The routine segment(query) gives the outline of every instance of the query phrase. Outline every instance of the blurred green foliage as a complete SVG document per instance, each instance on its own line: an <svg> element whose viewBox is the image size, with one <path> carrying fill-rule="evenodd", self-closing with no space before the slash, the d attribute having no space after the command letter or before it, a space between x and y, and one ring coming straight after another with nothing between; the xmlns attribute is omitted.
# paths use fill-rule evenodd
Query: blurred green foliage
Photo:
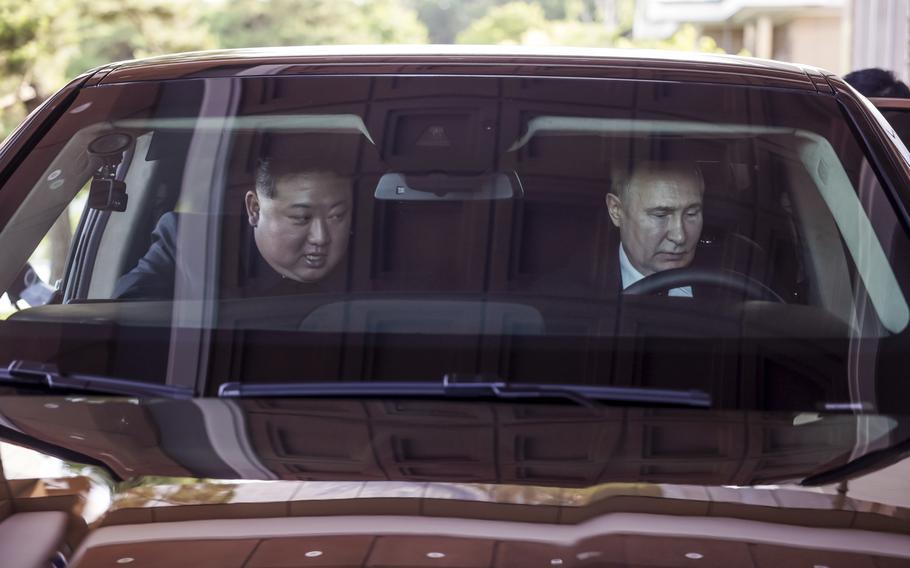
<svg viewBox="0 0 910 568"><path fill-rule="evenodd" d="M0 133L5 134L23 118L69 79L91 68L113 61L149 56L164 53L217 47L212 35L199 22L204 14L201 8L189 3L174 0L13 0L0 0L0 122Z"/></svg>
<svg viewBox="0 0 910 568"><path fill-rule="evenodd" d="M457 35L456 39L458 43L474 44L522 44L527 34L546 29L548 24L545 12L541 5L515 1L491 8L483 17L475 21L465 30Z"/></svg>
<svg viewBox="0 0 910 568"><path fill-rule="evenodd" d="M109 62L168 53L217 48L342 44L413 43L448 43L640 47L718 51L717 46L692 28L683 28L671 39L643 44L629 39L636 0L208 0L201 2L171 0L0 0L0 139L6 135L31 111L73 76Z"/></svg>
<svg viewBox="0 0 910 568"><path fill-rule="evenodd" d="M349 0L227 0L211 4L205 22L214 35L219 46L224 48L341 44L412 43L428 43L427 28L419 20L416 12L399 0L375 0L368 2Z"/></svg>
<svg viewBox="0 0 910 568"><path fill-rule="evenodd" d="M546 2L534 3L513 1L492 8L482 17L474 21L456 37L457 43L475 44L547 45L580 46L613 46L622 29L619 25L609 26L591 17L597 13L587 9L584 3L580 1L563 3L563 11L547 10L545 4L554 4L554 2ZM552 18L547 14L561 14L562 18Z"/></svg>

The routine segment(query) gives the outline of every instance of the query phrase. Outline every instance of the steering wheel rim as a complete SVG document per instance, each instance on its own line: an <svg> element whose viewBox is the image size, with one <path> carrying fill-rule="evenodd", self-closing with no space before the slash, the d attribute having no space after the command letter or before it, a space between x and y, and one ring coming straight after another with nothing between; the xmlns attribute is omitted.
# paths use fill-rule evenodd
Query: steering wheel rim
<svg viewBox="0 0 910 568"><path fill-rule="evenodd" d="M759 281L745 274L736 271L725 269L712 269L684 267L654 273L625 288L622 293L629 296L651 295L685 286L698 285L707 285L744 293L747 299L758 300L769 300L781 303L786 303L784 299L772 289Z"/></svg>

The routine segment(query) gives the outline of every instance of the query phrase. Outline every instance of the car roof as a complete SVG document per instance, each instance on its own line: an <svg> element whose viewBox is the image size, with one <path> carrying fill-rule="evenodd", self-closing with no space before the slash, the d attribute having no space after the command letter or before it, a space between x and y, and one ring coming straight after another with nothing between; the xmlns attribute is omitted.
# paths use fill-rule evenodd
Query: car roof
<svg viewBox="0 0 910 568"><path fill-rule="evenodd" d="M831 92L822 70L812 67L761 59L727 55L651 50L627 50L596 48L558 48L442 45L416 46L381 45L377 46L317 46L220 50L184 53L116 63L98 69L88 81L87 85L193 78L322 74L484 74L488 75L602 77L680 81L769 86Z"/></svg>

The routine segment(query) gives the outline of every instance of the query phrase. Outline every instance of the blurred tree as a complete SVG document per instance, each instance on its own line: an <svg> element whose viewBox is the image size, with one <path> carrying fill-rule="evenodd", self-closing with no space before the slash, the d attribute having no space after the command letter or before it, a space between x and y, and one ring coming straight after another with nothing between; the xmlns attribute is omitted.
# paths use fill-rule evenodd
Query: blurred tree
<svg viewBox="0 0 910 568"><path fill-rule="evenodd" d="M634 40L624 37L618 38L615 43L616 48L638 48L717 53L726 53L723 49L719 47L713 38L706 36L701 36L696 28L689 23L680 27L674 35L667 39L661 40Z"/></svg>
<svg viewBox="0 0 910 568"><path fill-rule="evenodd" d="M509 0L408 0L410 6L417 11L418 16L428 30L430 42L436 44L453 44L457 35L471 24L471 22L483 16L491 8L504 3Z"/></svg>
<svg viewBox="0 0 910 568"><path fill-rule="evenodd" d="M63 85L67 79L90 68L111 61L179 51L212 47L214 43L206 31L197 29L198 13L191 5L173 0L32 0L26 3L19 0L0 0L0 107L0 136L4 136L31 111ZM50 230L45 244L49 259L51 284L61 277L73 232L71 219L64 213Z"/></svg>
<svg viewBox="0 0 910 568"><path fill-rule="evenodd" d="M4 135L29 111L36 107L70 78L87 69L112 61L172 52L215 47L212 38L205 29L198 27L200 12L193 5L175 0L29 0L0 0L0 127Z"/></svg>
<svg viewBox="0 0 910 568"><path fill-rule="evenodd" d="M544 32L548 24L543 8L537 4L516 1L491 8L486 15L475 21L466 29L457 35L456 42L464 44L525 44L528 33Z"/></svg>
<svg viewBox="0 0 910 568"><path fill-rule="evenodd" d="M217 48L215 39L203 22L203 7L197 4L175 0L69 0L74 2L82 13L78 26L79 50L69 61L67 73L71 77L84 70L113 61L146 57L170 53Z"/></svg>
<svg viewBox="0 0 910 568"><path fill-rule="evenodd" d="M428 29L430 42L436 44L446 44L455 43L457 35L464 31L474 22L482 18L492 9L516 1L514 0L407 0L408 4L416 10L420 19ZM522 3L539 6L543 11L546 19L553 20L573 19L577 16L581 21L595 21L599 13L599 4L606 2L634 2L634 0L528 0Z"/></svg>
<svg viewBox="0 0 910 568"><path fill-rule="evenodd" d="M416 11L396 0L373 0L363 5L362 10L362 18L372 37L371 42L387 44L392 43L425 44L429 42L429 36L427 28L420 20Z"/></svg>
<svg viewBox="0 0 910 568"><path fill-rule="evenodd" d="M515 1L491 7L484 16L475 20L455 38L458 43L483 44L503 44L640 48L679 50L707 52L723 52L712 38L700 35L695 27L690 25L682 26L672 37L662 40L637 40L630 37L635 8L635 0L540 0L536 1ZM563 14L561 19L548 18L550 14Z"/></svg>
<svg viewBox="0 0 910 568"><path fill-rule="evenodd" d="M12 0L0 0L0 74L0 112L18 122L26 113L37 107L44 98L64 81L67 53L66 45L71 39L70 34L61 34L56 30L53 16L55 4L49 0L38 0L28 3ZM5 116L2 125L4 132L15 124Z"/></svg>
<svg viewBox="0 0 910 568"><path fill-rule="evenodd" d="M340 44L399 43L426 43L428 37L425 26L418 20L417 13L398 0L377 0L370 2L361 2L354 0L234 0L210 4L208 20L221 48Z"/></svg>
<svg viewBox="0 0 910 568"><path fill-rule="evenodd" d="M579 15L584 13L584 3L580 1L565 3L566 13L571 19L547 20L545 8L538 3L513 2L492 8L484 17L475 21L464 31L457 36L458 43L483 44L555 45L574 46L610 46L616 35L616 29L605 27L601 22L583 21L578 19Z"/></svg>
<svg viewBox="0 0 910 568"><path fill-rule="evenodd" d="M544 34L540 35L533 34L528 38L540 45L587 47L607 47L612 46L616 38L615 28L608 28L599 23L566 20L552 22L547 27Z"/></svg>

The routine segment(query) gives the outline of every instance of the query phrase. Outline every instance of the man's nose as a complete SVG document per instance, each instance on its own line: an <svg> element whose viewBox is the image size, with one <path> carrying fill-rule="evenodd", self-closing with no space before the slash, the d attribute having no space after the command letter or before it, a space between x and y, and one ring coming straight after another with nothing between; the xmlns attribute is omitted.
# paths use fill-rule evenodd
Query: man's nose
<svg viewBox="0 0 910 568"><path fill-rule="evenodd" d="M667 234L667 239L678 246L684 245L687 240L687 233L685 224L682 215L672 215L670 221Z"/></svg>
<svg viewBox="0 0 910 568"><path fill-rule="evenodd" d="M317 217L310 224L307 241L311 244L321 246L327 245L330 241L330 237L327 225L325 220Z"/></svg>

